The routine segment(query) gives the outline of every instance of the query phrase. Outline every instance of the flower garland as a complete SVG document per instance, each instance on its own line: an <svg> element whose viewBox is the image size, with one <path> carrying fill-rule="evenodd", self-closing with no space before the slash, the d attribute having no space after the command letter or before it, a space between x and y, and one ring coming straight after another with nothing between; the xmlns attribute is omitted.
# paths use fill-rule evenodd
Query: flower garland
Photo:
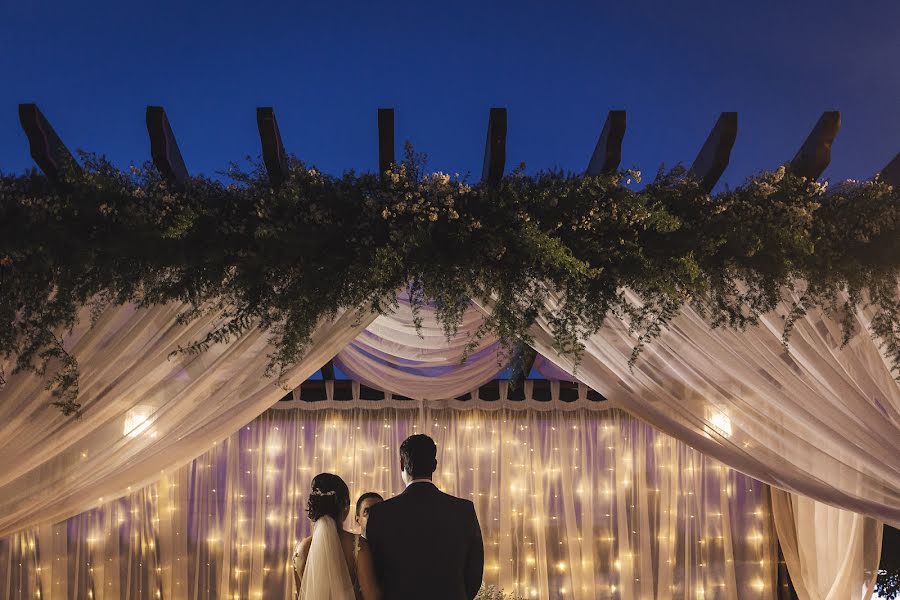
<svg viewBox="0 0 900 600"><path fill-rule="evenodd" d="M795 321L811 308L823 309L843 324L844 343L855 333L853 314L859 304L876 309L870 327L900 375L900 192L883 181L846 182L835 188L779 170L752 178L745 185L710 196L681 168L663 172L639 191L631 185L641 174L630 171L592 177L555 172L526 175L519 169L491 186L424 170L425 159L408 148L405 161L384 174L329 176L292 159L286 183L273 190L261 164L245 172L232 164L229 184L198 176L179 189L170 186L150 164L121 171L102 158L82 153L83 168L70 170L58 186L36 173L0 176L0 357L15 371L51 372L48 385L65 414L77 413L78 360L65 352L61 336L76 323L79 309L89 305L95 317L109 305L131 302L143 307L179 301L191 307L180 316L182 323L216 311L223 317L216 329L175 352L197 353L260 326L271 335L270 376L301 359L317 321L347 307L389 311L399 289L408 289L414 308L432 302L448 335L453 333L471 299L489 300L494 308L470 343L473 349L488 333L500 336L507 352L530 340L528 330L539 316L549 320L557 351L579 357L583 338L598 330L608 316L626 320L637 339L631 361L689 303L715 326L746 327L777 307L787 290L800 298L784 316L785 346ZM560 299L557 311L546 308L551 292ZM635 291L643 303L630 303L622 290Z"/></svg>

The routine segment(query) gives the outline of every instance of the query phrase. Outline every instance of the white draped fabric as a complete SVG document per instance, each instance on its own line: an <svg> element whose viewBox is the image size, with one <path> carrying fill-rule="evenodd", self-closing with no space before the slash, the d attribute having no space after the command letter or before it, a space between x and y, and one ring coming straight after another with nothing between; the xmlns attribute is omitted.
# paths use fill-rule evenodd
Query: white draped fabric
<svg viewBox="0 0 900 600"><path fill-rule="evenodd" d="M837 324L815 312L796 323L789 354L781 345L782 318L774 313L746 332L711 328L689 308L642 355L632 370L626 365L636 338L616 319L586 342L586 352L575 376L621 408L734 469L782 489L896 525L900 524L900 390L882 353L866 332L870 314L856 313L861 332L843 349ZM200 355L168 357L173 348L201 337L213 323L213 316L185 326L176 325L176 305L140 310L127 306L107 310L93 329L82 325L65 342L81 363L82 419L65 418L52 406L40 380L30 375L13 376L2 392L0 414L0 536L47 522L56 522L164 477L229 435L277 401L284 393L262 374L269 350L265 334L256 332ZM421 339L414 331L411 314L402 306L397 316L380 317L356 343L358 315L346 314L320 327L305 360L284 376L286 386L295 387L344 347L338 363L368 384L414 398L456 397L493 377L499 369L493 340L488 340L464 365L459 362L462 348L481 317L468 313L459 334L448 342L434 322L425 321ZM564 371L573 373L573 362L554 353L550 328L540 322L534 329L535 348ZM579 576L572 575L568 585L635 585L637 581L579 583ZM26 548L41 535L40 531L18 538ZM873 536L867 536L864 552L870 552ZM798 544L809 543L798 527ZM535 556L533 565L553 565ZM361 328L371 324L370 314L362 319ZM618 545L618 555L630 556Z"/></svg>
<svg viewBox="0 0 900 600"><path fill-rule="evenodd" d="M424 431L434 437L439 449L436 483L442 490L474 500L484 536L486 553L485 581L528 598L658 598L775 599L777 559L768 488L618 410L599 411L569 406L568 410L522 408L522 402L408 402L326 403L346 408L320 408L319 403L281 402L186 466L166 471L154 484L58 524L25 531L0 542L0 597L45 599L88 597L100 600L243 598L292 598L291 553L297 541L312 531L304 510L311 478L320 471L338 472L348 483L354 501L362 492L377 491L388 497L403 490L396 465L399 445L408 434Z"/></svg>
<svg viewBox="0 0 900 600"><path fill-rule="evenodd" d="M868 315L857 313L859 333L842 349L838 324L814 311L796 324L787 353L781 342L782 322L778 313L765 317L762 324L745 332L710 328L696 312L687 309L660 338L649 344L632 370L627 363L636 339L622 322L611 318L602 331L587 341L586 354L574 375L622 408L732 466L775 486L900 525L900 391L886 360L868 333ZM481 322L475 310L468 312L458 335L448 343L430 311L422 310L424 339L417 336L408 306L402 304L397 314L378 317L364 334L338 355L339 363L361 381L414 398L452 397L461 394L468 379L470 388L489 380L498 370L495 340L486 340L483 348L460 366L461 349ZM534 330L537 351L571 374L575 368L570 358L558 356L552 348L552 334L544 323Z"/></svg>
<svg viewBox="0 0 900 600"><path fill-rule="evenodd" d="M575 375L621 408L733 468L779 488L900 526L900 387L891 374L888 362L868 333L869 314L856 313L860 332L842 349L838 323L814 311L796 324L787 353L781 343L782 321L778 313L764 317L761 324L744 332L711 328L696 312L687 308L660 337L648 345L632 370L627 363L636 339L622 322L611 318L601 332L587 339L585 355ZM534 327L535 348L569 373L575 368L571 359L554 353L551 330L545 321Z"/></svg>
<svg viewBox="0 0 900 600"><path fill-rule="evenodd" d="M83 405L82 418L65 417L54 407L41 379L30 374L12 375L0 395L0 536L41 523L59 521L158 479L161 473L182 466L277 402L286 392L263 374L270 350L266 333L257 331L198 355L169 357L173 350L203 337L217 317L206 317L184 327L175 320L183 306L169 305L140 310L128 305L107 309L92 329L86 313L77 329L65 339L67 350L78 359L81 371L79 400ZM303 361L284 374L283 383L290 389L299 385L359 333L375 316L344 313L332 322L321 324Z"/></svg>
<svg viewBox="0 0 900 600"><path fill-rule="evenodd" d="M882 525L873 519L822 504L807 498L772 488L772 509L774 521L786 564L799 600L868 600L873 593L881 551Z"/></svg>
<svg viewBox="0 0 900 600"><path fill-rule="evenodd" d="M488 337L481 341L477 349L463 362L466 345L470 343L483 320L482 315L474 310L467 312L455 335L449 338L435 317L433 309L424 306L416 315L405 296L401 294L396 311L389 315L378 317L337 355L335 363L353 379L372 387L415 399L440 399L457 397L493 379L506 365L498 360L498 345L495 337ZM415 321L418 315L420 320L418 328Z"/></svg>

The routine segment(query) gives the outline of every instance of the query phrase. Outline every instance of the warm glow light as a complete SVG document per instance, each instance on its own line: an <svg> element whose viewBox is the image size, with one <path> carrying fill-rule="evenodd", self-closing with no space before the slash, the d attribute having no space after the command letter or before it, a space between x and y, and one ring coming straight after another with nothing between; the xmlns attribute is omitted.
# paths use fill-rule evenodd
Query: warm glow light
<svg viewBox="0 0 900 600"><path fill-rule="evenodd" d="M137 405L126 413L123 429L123 435L130 437L136 437L149 428L152 423L150 419L155 411L154 407L146 405Z"/></svg>
<svg viewBox="0 0 900 600"><path fill-rule="evenodd" d="M658 537L661 564L672 565L682 549L674 542L694 546L682 568L694 570L698 577L675 584L676 597L703 598L708 585L711 597L721 595L720 569L733 543L757 548L746 561L754 570L738 578L738 588L756 598L769 585L762 568L776 561L763 541L771 539L770 512L761 505L759 495L744 495L748 482L725 467L711 464L662 434L636 436L629 427L603 424L618 421L601 416L575 427L567 415L555 415L528 428L519 417L447 417L445 423L425 423L441 450L435 482L447 493L473 499L484 531L486 549L493 550L485 564L486 582L514 587L522 597L595 598L626 593L638 598L654 585L642 582L647 559L643 554L643 541ZM257 565L271 553L261 538L262 529L288 541L298 534L308 535L309 523L303 510L308 492L306 472L337 469L353 490L373 490L389 496L398 493L395 459L397 439L411 432L412 424L397 417L394 427L364 420L366 432L360 432L359 417L341 418L326 425L309 419L310 428L297 440L289 431L306 429L293 425L275 441L272 425L254 422L253 448L246 448L249 437L228 442L194 462L193 482L174 469L160 486L160 495L142 490L130 498L131 504L112 505L86 530L90 560L102 566L117 548L107 548L126 520L140 561L156 543L164 551L149 569L168 576L202 559L210 573L234 571L229 586L241 587L240 598L259 596L257 570L265 574L266 586L283 576L291 578L291 562L280 559ZM201 558L168 553L166 539L177 534L195 514L206 532L208 547ZM130 410L126 436L151 435L148 426L160 416L148 406ZM741 498L703 505L700 484L708 480L731 495L736 484ZM731 436L733 426L725 412L707 413L708 434ZM145 527L164 513L168 516L165 527ZM202 515L189 502L195 494L202 495ZM184 481L185 494L174 493L174 480ZM233 518L234 532L220 529ZM738 517L736 522L725 518L719 510ZM643 519L648 509L659 518ZM219 475L240 473L233 481ZM97 523L106 528L91 532ZM612 434L603 439L600 429Z"/></svg>
<svg viewBox="0 0 900 600"><path fill-rule="evenodd" d="M708 421L721 433L726 436L731 436L732 432L732 427L730 419L727 415L721 412L713 412Z"/></svg>

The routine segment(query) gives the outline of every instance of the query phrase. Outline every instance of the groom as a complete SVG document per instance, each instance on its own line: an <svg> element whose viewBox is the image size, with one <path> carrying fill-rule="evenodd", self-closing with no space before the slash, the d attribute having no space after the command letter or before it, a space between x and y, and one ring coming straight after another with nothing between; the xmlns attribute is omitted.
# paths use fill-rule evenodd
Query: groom
<svg viewBox="0 0 900 600"><path fill-rule="evenodd" d="M484 553L481 531L472 502L441 493L431 480L436 467L436 445L430 437L420 434L408 437L400 447L401 476L407 487L402 494L370 507L367 529L367 540L374 558L376 574L383 591L385 600L407 600L427 598L431 600L472 600L482 584Z"/></svg>

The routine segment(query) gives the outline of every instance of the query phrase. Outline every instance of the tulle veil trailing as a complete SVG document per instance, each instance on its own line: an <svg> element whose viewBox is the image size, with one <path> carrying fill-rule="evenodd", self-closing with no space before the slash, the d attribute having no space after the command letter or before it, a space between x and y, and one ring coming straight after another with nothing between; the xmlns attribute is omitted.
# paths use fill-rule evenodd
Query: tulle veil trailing
<svg viewBox="0 0 900 600"><path fill-rule="evenodd" d="M322 516L314 522L311 543L304 571L302 576L299 600L355 600L356 596L345 557L343 552L336 522L330 516Z"/></svg>

